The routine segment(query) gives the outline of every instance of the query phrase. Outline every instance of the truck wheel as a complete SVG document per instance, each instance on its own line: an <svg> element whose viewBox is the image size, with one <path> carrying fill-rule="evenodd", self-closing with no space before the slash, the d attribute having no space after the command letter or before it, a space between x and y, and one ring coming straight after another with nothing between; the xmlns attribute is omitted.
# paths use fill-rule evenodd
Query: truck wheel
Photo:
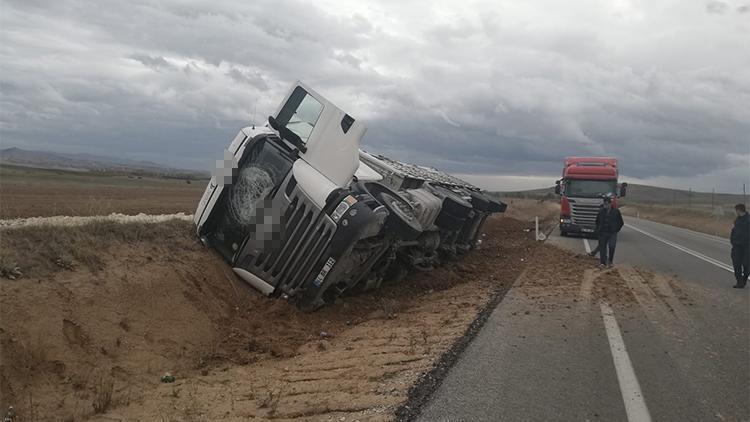
<svg viewBox="0 0 750 422"><path fill-rule="evenodd" d="M389 214L386 220L386 225L392 229L400 239L409 241L418 238L423 231L413 207L402 197L394 192L381 192L378 196L379 201L388 209Z"/></svg>

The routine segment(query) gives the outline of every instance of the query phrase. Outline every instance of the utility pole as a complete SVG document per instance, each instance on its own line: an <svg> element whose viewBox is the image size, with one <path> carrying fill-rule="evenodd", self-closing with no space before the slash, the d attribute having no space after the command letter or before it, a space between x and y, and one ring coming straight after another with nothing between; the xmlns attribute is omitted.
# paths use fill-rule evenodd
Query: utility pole
<svg viewBox="0 0 750 422"><path fill-rule="evenodd" d="M744 182L743 184L743 203L747 204L746 188L746 184Z"/></svg>

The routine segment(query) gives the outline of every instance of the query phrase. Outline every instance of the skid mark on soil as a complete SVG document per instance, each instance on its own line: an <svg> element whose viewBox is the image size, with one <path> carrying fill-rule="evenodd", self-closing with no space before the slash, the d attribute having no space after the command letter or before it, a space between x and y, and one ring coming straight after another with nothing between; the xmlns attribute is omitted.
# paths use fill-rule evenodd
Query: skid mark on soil
<svg viewBox="0 0 750 422"><path fill-rule="evenodd" d="M655 287L655 291L660 298L666 302L673 311L676 317L682 321L687 322L689 319L684 303L691 304L686 295L679 293L673 287L673 282L671 278L661 274L651 274L651 281Z"/></svg>
<svg viewBox="0 0 750 422"><path fill-rule="evenodd" d="M622 267L619 272L623 279L631 290L639 304L647 314L661 313L668 316L670 308L665 303L660 301L643 276L638 271L631 267Z"/></svg>
<svg viewBox="0 0 750 422"><path fill-rule="evenodd" d="M630 267L624 267L620 269L620 274L634 294L638 302L643 309L652 321L671 321L686 324L689 320L688 315L664 276L658 276L645 271Z"/></svg>
<svg viewBox="0 0 750 422"><path fill-rule="evenodd" d="M579 292L579 296L581 300L581 305L584 307L589 307L592 297L592 292L594 285L595 280L600 274L594 269L585 269L583 275L582 280Z"/></svg>

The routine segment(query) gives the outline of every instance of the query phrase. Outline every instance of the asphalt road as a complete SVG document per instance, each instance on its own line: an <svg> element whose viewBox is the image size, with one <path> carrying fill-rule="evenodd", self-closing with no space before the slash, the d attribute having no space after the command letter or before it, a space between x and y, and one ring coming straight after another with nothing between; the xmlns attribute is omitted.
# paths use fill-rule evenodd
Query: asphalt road
<svg viewBox="0 0 750 422"><path fill-rule="evenodd" d="M649 221L626 218L626 226L619 235L616 259L619 273L634 293L637 303L629 308L595 303L584 293L574 300L562 297L557 299L553 313L515 317L531 307L528 295L515 286L497 307L485 326L450 372L423 410L419 420L430 421L750 421L750 289L732 289L733 280L727 240ZM554 232L548 241L582 254L597 241L561 237ZM636 267L657 273L651 288L641 279ZM581 292L590 291L592 281L583 276Z"/></svg>

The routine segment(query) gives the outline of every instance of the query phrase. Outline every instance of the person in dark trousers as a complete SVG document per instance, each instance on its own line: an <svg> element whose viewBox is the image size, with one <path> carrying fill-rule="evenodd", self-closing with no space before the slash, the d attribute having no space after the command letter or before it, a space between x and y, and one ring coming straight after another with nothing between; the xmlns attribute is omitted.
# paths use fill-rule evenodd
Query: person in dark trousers
<svg viewBox="0 0 750 422"><path fill-rule="evenodd" d="M596 222L597 231L599 235L599 239L600 267L612 267L613 265L618 233L624 225L622 215L618 209L612 207L611 198L605 196L603 207L597 215Z"/></svg>
<svg viewBox="0 0 750 422"><path fill-rule="evenodd" d="M592 257L596 257L600 250L600 244L601 243L597 242L597 246L588 254ZM599 212L604 207L603 203L599 208Z"/></svg>
<svg viewBox="0 0 750 422"><path fill-rule="evenodd" d="M736 282L733 288L744 288L750 275L750 216L747 212L745 204L736 204L735 209L737 217L731 232L730 241L732 247L731 254Z"/></svg>

